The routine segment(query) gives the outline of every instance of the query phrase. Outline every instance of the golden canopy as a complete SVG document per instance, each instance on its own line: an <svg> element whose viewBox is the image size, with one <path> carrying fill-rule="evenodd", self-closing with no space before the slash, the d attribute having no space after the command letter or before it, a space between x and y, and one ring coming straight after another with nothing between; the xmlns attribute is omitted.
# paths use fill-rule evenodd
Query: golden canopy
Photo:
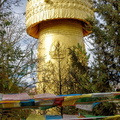
<svg viewBox="0 0 120 120"><path fill-rule="evenodd" d="M93 18L93 12L92 7L89 1L90 0L29 0L27 4L26 11L26 19L27 33L31 36L35 38L39 38L40 24L44 21L59 19L72 19L80 21L84 23L89 24L87 21L88 18ZM91 32L90 31L83 29L83 33L85 37L87 35Z"/></svg>

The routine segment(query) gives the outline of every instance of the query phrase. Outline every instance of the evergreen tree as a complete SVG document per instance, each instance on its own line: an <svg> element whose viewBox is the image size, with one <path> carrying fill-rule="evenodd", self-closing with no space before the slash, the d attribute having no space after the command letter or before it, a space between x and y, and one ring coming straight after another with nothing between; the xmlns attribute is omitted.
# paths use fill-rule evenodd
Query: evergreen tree
<svg viewBox="0 0 120 120"><path fill-rule="evenodd" d="M91 82L90 81L89 75L88 60L89 56L88 56L83 48L83 47L78 44L77 46L73 46L72 48L69 48L70 62L70 66L68 71L69 71L68 75L70 76L68 80L68 87L69 85L71 90L72 88L73 92L74 93L79 93L84 94L92 92L92 91L90 88L89 90ZM70 93L71 95L71 91L69 91Z"/></svg>
<svg viewBox="0 0 120 120"><path fill-rule="evenodd" d="M28 83L27 81L23 81L23 77L24 79L27 75L32 73L33 69L32 67L35 67L32 65L35 65L36 59L33 58L32 48L34 48L34 46L33 45L28 43L28 45L26 49L22 50L20 44L21 41L24 41L21 39L27 39L24 34L24 26L21 26L23 27L16 25L19 23L20 25L20 23L14 16L14 19L11 19L11 15L7 13L1 15L1 21L0 28L1 26L0 35L0 72L0 89L1 93L16 93L20 90L17 88L26 86ZM15 22L16 20L16 24ZM17 27L14 27L15 26Z"/></svg>
<svg viewBox="0 0 120 120"><path fill-rule="evenodd" d="M67 77L65 78L68 78L64 81L64 85L65 84L67 89L65 90L66 94L85 94L93 92L91 88L92 84L90 81L89 72L88 61L89 57L83 48L84 47L79 44L75 45L77 46L73 46L68 49L69 51L68 57L69 55L68 59L69 61L67 65L68 67L67 71L68 71ZM75 107L71 106L65 106L63 109L63 113L66 114L77 114L79 113L84 114L88 114L88 112L87 111L75 109Z"/></svg>
<svg viewBox="0 0 120 120"><path fill-rule="evenodd" d="M89 71L88 70L87 64L88 60L88 56L87 56L85 51L79 44L75 46L69 48L65 48L63 44L59 42L55 42L51 48L54 47L54 49L51 49L50 54L52 59L44 65L43 69L41 69L42 77L42 81L39 82L40 87L41 85L43 86L38 88L40 88L40 92L47 93L49 92L57 95L64 94L84 94L92 92L90 88L91 83L88 75ZM78 110L75 109L75 107L71 107L69 106L67 107L62 107L61 109L57 109L58 112L61 112L61 114L65 113L66 114L72 114L77 113Z"/></svg>
<svg viewBox="0 0 120 120"><path fill-rule="evenodd" d="M93 40L92 44L94 48L91 50L94 56L94 61L92 65L91 66L92 70L90 71L92 72L91 76L94 83L96 83L98 92L104 92L111 91L110 83L111 81L114 85L115 84L120 82L120 39L119 41L120 35L120 20L119 22L120 17L119 12L120 14L120 1L118 0L97 0L97 2L94 1L95 5L94 3L96 14L96 20L94 25L93 26L93 33L91 36L92 40ZM101 19L98 19L99 18Z"/></svg>
<svg viewBox="0 0 120 120"><path fill-rule="evenodd" d="M33 40L29 39L31 38L27 36L25 32L25 25L20 21L21 15L13 14L10 7L15 5L19 6L20 1L16 0L11 0L11 4L9 0L2 0L0 3L1 8L0 9L0 89L1 93L15 93L20 92L19 90L21 89L22 91L26 89L23 88L26 88L32 84L25 80L28 78L28 74L31 78L34 76L33 74L35 70L36 59L33 53L33 49L35 48L36 41L32 42ZM26 46L26 42L27 40L27 44ZM8 4L9 6L5 5Z"/></svg>
<svg viewBox="0 0 120 120"><path fill-rule="evenodd" d="M119 41L120 35L120 20L119 22L120 16L120 1L118 0L93 0L94 4L95 11L95 15L96 19L93 24L93 32L90 37L93 40L91 44L93 45L93 49L91 49L92 52L94 56L94 62L92 62L91 67L91 77L93 85L92 88L94 91L95 92L108 92L113 90L113 86L111 86L111 82L114 86L120 82L120 39ZM114 105L110 106L108 104L104 104L106 105L99 107L99 110L97 114L99 113L105 115L115 114L115 109ZM100 109L103 108L105 109Z"/></svg>
<svg viewBox="0 0 120 120"><path fill-rule="evenodd" d="M28 79L28 75L30 75L34 73L34 70L36 62L35 56L33 57L34 44L28 42L30 39L25 33L25 26L18 20L20 20L20 16L17 18L15 13L13 14L12 15L11 6L16 5L21 1L19 0L0 0L0 92L5 94L22 92L26 92L25 89L26 88L32 84L27 81L25 80ZM2 110L1 108L0 113L0 119L21 119L21 117L22 115L22 118L26 118L31 111L29 110ZM25 41L27 41L27 44L25 47ZM30 77L32 78L34 76L30 76L29 79Z"/></svg>

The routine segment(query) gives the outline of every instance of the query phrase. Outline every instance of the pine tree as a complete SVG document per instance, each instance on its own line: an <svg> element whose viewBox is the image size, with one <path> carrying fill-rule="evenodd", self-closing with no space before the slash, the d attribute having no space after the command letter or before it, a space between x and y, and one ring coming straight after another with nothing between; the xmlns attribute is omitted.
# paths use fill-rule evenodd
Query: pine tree
<svg viewBox="0 0 120 120"><path fill-rule="evenodd" d="M120 14L119 16L120 10L120 1L118 0L93 0L94 4L95 12L96 13L95 15L96 19L93 24L93 33L90 37L93 41L92 40L93 49L91 49L92 52L94 56L94 61L91 65L91 77L93 85L92 89L96 92L108 92L113 90L113 85L112 87L111 84L114 85L118 84L120 81L120 39L119 41L120 35ZM110 107L107 107L107 115L114 114L115 110L115 108L113 108L114 105ZM105 114L104 108L101 113L99 110L99 113L104 114Z"/></svg>
<svg viewBox="0 0 120 120"><path fill-rule="evenodd" d="M115 84L120 82L120 40L119 42L120 34L120 20L119 22L120 17L119 12L120 14L120 1L118 0L97 0L99 1L95 2L96 16L97 20L94 25L93 28L93 34L91 35L92 41L93 39L93 44L92 44L94 48L92 51L94 56L94 61L92 65L91 64L92 70L92 76L93 82L95 81L98 86L98 89L100 86L100 89L97 90L100 92L104 92L111 91L110 82L112 82ZM99 18L101 19L98 19Z"/></svg>
<svg viewBox="0 0 120 120"><path fill-rule="evenodd" d="M72 88L73 92L74 93L79 93L84 94L93 92L91 91L93 90L88 88L90 88L91 81L90 83L89 71L88 62L89 57L86 53L82 46L80 46L79 44L76 46L71 47L73 48L69 48L69 52L70 58L71 63L68 71L69 71L68 73L70 77L69 76L68 83L68 87L69 85L71 90ZM69 91L70 93L71 95L71 91Z"/></svg>
<svg viewBox="0 0 120 120"><path fill-rule="evenodd" d="M25 90L31 83L28 82L30 81L24 81L24 80L29 77L25 77L30 74L33 73L36 62L36 59L34 59L33 54L34 45L30 44L27 42L28 45L26 47L24 46L24 49L21 48L21 44L24 45L25 45L26 44L24 42L29 40L29 38L27 38L24 31L25 31L24 25L17 19L16 15L12 14L11 7L13 4L16 5L21 1L19 0L0 0L0 92L4 94L15 93L26 92ZM7 110L1 109L0 112L0 119L21 119L21 117L22 115L22 118L26 118L31 111L29 110Z"/></svg>
<svg viewBox="0 0 120 120"><path fill-rule="evenodd" d="M27 38L23 37L24 32L24 28L18 29L21 28L17 26L14 22L15 20L18 25L19 21L15 18L10 20L11 16L9 13L4 13L6 14L1 14L1 21L0 28L1 26L0 35L0 84L0 89L1 93L14 93L19 92L19 87L22 88L20 87L26 86L27 81L22 81L22 79L33 71L32 66L33 68L33 64L34 66L36 61L37 60L33 59L33 55L31 49L35 46L30 46L28 43L28 48L24 50L22 50L20 45L20 41L22 41L22 39L26 39ZM16 26L16 29L13 27ZM31 69L32 69L32 71L30 70Z"/></svg>

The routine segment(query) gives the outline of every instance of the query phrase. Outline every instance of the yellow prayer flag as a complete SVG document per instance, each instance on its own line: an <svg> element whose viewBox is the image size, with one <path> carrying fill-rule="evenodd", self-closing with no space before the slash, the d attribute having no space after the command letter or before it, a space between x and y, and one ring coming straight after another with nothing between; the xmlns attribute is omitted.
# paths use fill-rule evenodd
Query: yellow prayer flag
<svg viewBox="0 0 120 120"><path fill-rule="evenodd" d="M66 101L62 102L62 106L66 106L73 105L75 104L76 100L69 100L71 101Z"/></svg>
<svg viewBox="0 0 120 120"><path fill-rule="evenodd" d="M20 103L20 101L0 101L0 104L9 103Z"/></svg>
<svg viewBox="0 0 120 120"><path fill-rule="evenodd" d="M76 98L76 100L80 98L89 97L93 96L91 95L93 94L81 94L83 95L70 96L66 96L64 97L64 101L75 100Z"/></svg>
<svg viewBox="0 0 120 120"><path fill-rule="evenodd" d="M45 120L45 117L43 115L31 114L30 114L26 120Z"/></svg>
<svg viewBox="0 0 120 120"><path fill-rule="evenodd" d="M101 120L120 120L120 115L116 115L114 116L110 116L103 119Z"/></svg>
<svg viewBox="0 0 120 120"><path fill-rule="evenodd" d="M64 101L62 102L62 106L73 105L74 105L77 100L81 98L87 97L91 97L93 95L91 94L81 94L83 95L70 96L66 96L64 97Z"/></svg>
<svg viewBox="0 0 120 120"><path fill-rule="evenodd" d="M10 103L2 104L2 108L9 108L20 107L20 103L18 102L14 103Z"/></svg>

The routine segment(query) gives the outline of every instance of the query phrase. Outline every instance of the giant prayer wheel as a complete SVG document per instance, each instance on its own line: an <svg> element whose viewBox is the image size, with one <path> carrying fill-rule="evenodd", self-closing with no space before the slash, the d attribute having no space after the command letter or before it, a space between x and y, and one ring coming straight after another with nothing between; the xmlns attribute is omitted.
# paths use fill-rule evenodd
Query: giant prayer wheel
<svg viewBox="0 0 120 120"><path fill-rule="evenodd" d="M83 37L86 36L92 32L85 27L90 23L86 20L91 19L93 19L93 12L91 3L87 0L28 0L26 10L26 30L29 35L35 38L39 39L38 52L38 58L41 58L41 56L44 56L44 62L40 62L38 65L38 69L40 69L41 64L46 64L51 60L55 65L56 63L54 57L55 52L54 45L56 45L58 41L64 49L70 47L79 43L83 48L84 50L84 44ZM55 93L50 89L47 90L49 91L44 91L43 88L44 84L41 82L38 86L39 92L43 93L44 92ZM43 80L42 75L42 73L38 73L38 80L41 81ZM52 55L49 53L53 53Z"/></svg>

